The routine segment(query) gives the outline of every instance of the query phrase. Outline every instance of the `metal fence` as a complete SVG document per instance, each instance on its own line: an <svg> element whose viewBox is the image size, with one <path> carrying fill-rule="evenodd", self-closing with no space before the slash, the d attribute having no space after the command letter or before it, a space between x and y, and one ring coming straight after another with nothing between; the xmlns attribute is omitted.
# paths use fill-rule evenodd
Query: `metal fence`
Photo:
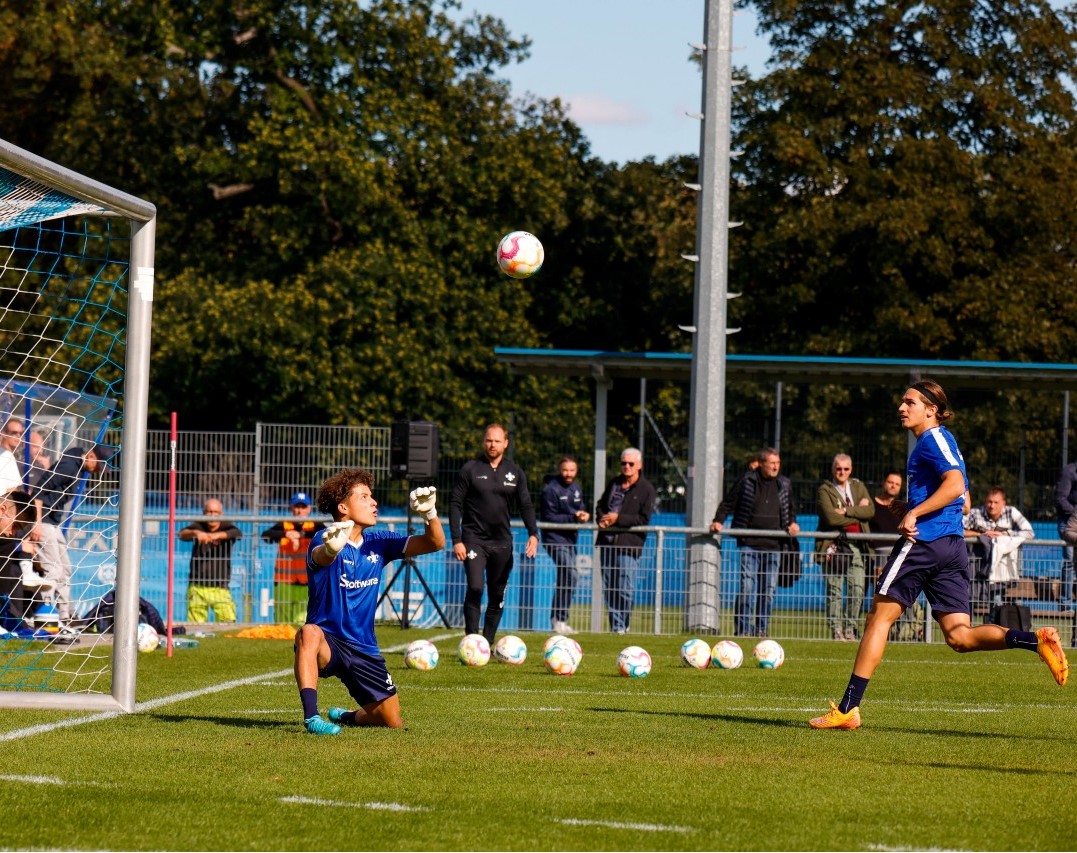
<svg viewBox="0 0 1077 853"><path fill-rule="evenodd" d="M203 502L212 496L222 501L226 517L238 525L243 535L234 550L231 587L241 621L257 623L276 622L273 575L277 544L261 539L261 532L289 516L289 496L299 489L315 495L319 482L344 466L367 466L377 477L375 495L381 506L381 524L403 530L407 484L389 477L389 428L331 427L259 424L255 431L243 433L181 432L177 446L178 530L200 516ZM686 528L681 514L659 511L652 520L636 580L630 634L681 634L688 630L687 537L701 532ZM776 588L767 633L776 638L831 638L835 632L832 618L828 620L827 578L814 552L817 534L815 513L801 513L799 548L791 561L800 574L793 584ZM406 582L410 585L409 620L414 626L440 625L435 600L454 628L463 626L464 570L448 550L417 559L416 567L433 594L432 601L415 577L384 577L380 619L400 620ZM143 536L142 595L164 613L167 606L169 433L150 431ZM502 627L505 631L549 631L556 568L543 547L535 559L524 558L525 530L515 527L515 566L509 584ZM1063 554L1053 522L1034 522L1038 538L1023 546L1022 577L1032 584L990 591L993 598L1009 595L1028 602L1036 623L1073 620L1071 614L1060 613L1058 600ZM594 625L608 631L600 578L595 575L594 526L581 526L573 558L576 580L569 622L584 631ZM717 634L733 635L737 593L741 583L741 557L732 530L720 537ZM447 521L447 498L456 470L472 453L462 436L442 454L437 482L442 495L439 505ZM173 608L177 621L186 621L186 580L192 544L173 540L175 581ZM902 623L899 640L932 640L932 620L923 601L920 609ZM107 535L88 523L80 535L87 538L86 549L107 554ZM865 568L862 602L853 608L860 625L870 601L875 565ZM93 588L107 589L110 561L102 560L77 571L98 572ZM108 472L93 493L109 494ZM977 602L975 618L984 617L989 601Z"/></svg>

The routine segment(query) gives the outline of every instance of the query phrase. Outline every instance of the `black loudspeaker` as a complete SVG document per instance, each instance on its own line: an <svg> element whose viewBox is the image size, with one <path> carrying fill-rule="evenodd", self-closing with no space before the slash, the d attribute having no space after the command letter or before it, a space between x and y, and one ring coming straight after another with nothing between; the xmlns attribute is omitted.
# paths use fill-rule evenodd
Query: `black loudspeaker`
<svg viewBox="0 0 1077 853"><path fill-rule="evenodd" d="M439 451L438 427L435 423L423 421L395 421L391 428L390 457L390 474L393 479L432 479L436 477Z"/></svg>

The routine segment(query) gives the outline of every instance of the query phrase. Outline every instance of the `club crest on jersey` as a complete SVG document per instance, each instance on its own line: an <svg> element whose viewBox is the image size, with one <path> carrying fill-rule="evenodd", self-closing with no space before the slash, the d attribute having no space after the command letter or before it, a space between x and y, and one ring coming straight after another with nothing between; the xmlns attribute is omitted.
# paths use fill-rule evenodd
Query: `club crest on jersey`
<svg viewBox="0 0 1077 853"><path fill-rule="evenodd" d="M515 477L512 472L508 472L505 476L505 481L509 483L514 483Z"/></svg>

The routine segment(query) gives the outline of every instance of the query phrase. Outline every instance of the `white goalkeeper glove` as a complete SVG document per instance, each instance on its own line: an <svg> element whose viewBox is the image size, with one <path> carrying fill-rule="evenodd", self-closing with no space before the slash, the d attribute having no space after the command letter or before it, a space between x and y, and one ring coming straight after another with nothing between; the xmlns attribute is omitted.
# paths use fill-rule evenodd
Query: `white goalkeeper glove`
<svg viewBox="0 0 1077 853"><path fill-rule="evenodd" d="M334 557L339 554L347 542L351 531L354 525L353 520L346 520L333 523L327 526L323 537L322 544L326 552L330 557Z"/></svg>
<svg viewBox="0 0 1077 853"><path fill-rule="evenodd" d="M415 489L410 494L409 499L410 509L428 521L430 521L437 517L436 500L436 487L420 487Z"/></svg>

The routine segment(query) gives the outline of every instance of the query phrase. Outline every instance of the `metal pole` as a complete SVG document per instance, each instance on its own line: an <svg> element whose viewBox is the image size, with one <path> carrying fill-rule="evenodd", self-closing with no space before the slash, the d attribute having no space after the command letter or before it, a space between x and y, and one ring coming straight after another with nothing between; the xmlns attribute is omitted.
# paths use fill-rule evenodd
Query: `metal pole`
<svg viewBox="0 0 1077 853"><path fill-rule="evenodd" d="M704 27L702 117L700 148L700 192L697 217L697 262L694 289L695 333L691 374L688 481L689 527L706 530L721 493L724 454L725 380L730 161L733 0L706 0ZM720 567L717 541L710 534L690 535L689 560L687 630L720 630Z"/></svg>
<svg viewBox="0 0 1077 853"><path fill-rule="evenodd" d="M611 382L602 374L600 365L593 368L596 382L593 486L593 500L596 505L605 489L606 461L607 404L608 392ZM602 588L599 553L596 549L593 557L591 575L591 631L595 633L601 631L602 617Z"/></svg>
<svg viewBox="0 0 1077 853"><path fill-rule="evenodd" d="M642 457L645 455L645 428L646 408L647 392L646 394L647 379L644 377L640 379L640 399L638 425L638 442L637 446L640 451Z"/></svg>
<svg viewBox="0 0 1077 853"><path fill-rule="evenodd" d="M779 381L776 384L775 420L774 433L774 448L780 452L781 448L782 398L783 400L783 382Z"/></svg>
<svg viewBox="0 0 1077 853"><path fill-rule="evenodd" d="M1067 390L1063 392L1063 404L1062 437L1061 443L1062 451L1062 459L1060 467L1064 468L1068 463L1069 456L1068 449L1069 418L1070 410L1070 392Z"/></svg>

